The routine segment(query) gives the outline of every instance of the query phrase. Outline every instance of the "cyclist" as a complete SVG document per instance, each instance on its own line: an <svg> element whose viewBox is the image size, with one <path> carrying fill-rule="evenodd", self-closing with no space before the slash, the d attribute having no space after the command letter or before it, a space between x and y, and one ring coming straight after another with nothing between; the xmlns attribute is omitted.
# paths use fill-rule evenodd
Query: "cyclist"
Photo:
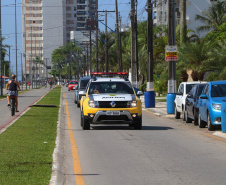
<svg viewBox="0 0 226 185"><path fill-rule="evenodd" d="M16 112L20 112L18 110L18 90L20 90L20 87L19 82L18 82L15 80L16 76L17 75L13 74L12 73L11 80L9 80L6 86L6 89L10 91L7 92L8 108L10 105L10 100L9 96L13 94L14 96L15 94L15 100Z"/></svg>
<svg viewBox="0 0 226 185"><path fill-rule="evenodd" d="M50 88L51 90L52 87L52 82L51 78L49 82Z"/></svg>

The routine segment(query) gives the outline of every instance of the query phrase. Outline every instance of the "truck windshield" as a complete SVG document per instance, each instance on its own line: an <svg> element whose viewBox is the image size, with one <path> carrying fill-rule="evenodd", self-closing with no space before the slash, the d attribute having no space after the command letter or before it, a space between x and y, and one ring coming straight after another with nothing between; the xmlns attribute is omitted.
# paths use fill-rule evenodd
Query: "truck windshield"
<svg viewBox="0 0 226 185"><path fill-rule="evenodd" d="M130 83L128 82L115 82L109 81L107 82L92 82L90 85L89 90L89 94L99 94L106 93L123 94L134 94L134 92Z"/></svg>

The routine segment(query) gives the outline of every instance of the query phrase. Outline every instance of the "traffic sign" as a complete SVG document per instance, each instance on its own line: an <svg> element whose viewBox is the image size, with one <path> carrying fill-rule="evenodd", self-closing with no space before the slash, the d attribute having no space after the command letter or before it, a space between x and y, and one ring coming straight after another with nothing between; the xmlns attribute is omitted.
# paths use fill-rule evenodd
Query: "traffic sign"
<svg viewBox="0 0 226 185"><path fill-rule="evenodd" d="M171 46L167 45L166 47L165 45L165 60L168 61L177 61L177 46Z"/></svg>

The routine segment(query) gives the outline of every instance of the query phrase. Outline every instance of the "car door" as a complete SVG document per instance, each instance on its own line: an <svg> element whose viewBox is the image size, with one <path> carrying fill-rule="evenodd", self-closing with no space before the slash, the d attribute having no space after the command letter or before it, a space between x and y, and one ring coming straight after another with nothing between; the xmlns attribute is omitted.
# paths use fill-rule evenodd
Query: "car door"
<svg viewBox="0 0 226 185"><path fill-rule="evenodd" d="M207 95L207 99L201 99L200 97L199 102L199 109L201 117L202 120L206 122L207 122L207 108L209 96L209 84L207 84L205 88L202 93L202 94Z"/></svg>
<svg viewBox="0 0 226 185"><path fill-rule="evenodd" d="M180 84L179 89L178 87L178 92L176 96L176 102L177 110L178 112L182 112L182 101L184 90L184 84Z"/></svg>
<svg viewBox="0 0 226 185"><path fill-rule="evenodd" d="M194 86L192 89L188 94L186 100L186 106L189 117L191 116L189 115L193 115L193 111L194 99L194 94L196 90L196 89Z"/></svg>

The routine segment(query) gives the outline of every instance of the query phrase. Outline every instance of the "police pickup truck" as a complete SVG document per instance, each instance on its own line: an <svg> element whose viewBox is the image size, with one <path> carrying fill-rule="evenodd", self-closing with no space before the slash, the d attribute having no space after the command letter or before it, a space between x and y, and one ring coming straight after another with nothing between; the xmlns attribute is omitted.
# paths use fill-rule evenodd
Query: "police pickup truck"
<svg viewBox="0 0 226 185"><path fill-rule="evenodd" d="M87 86L86 91L86 95L82 97L80 101L81 115L81 125L84 130L90 130L90 124L127 124L137 129L142 129L142 105L141 101L137 96L131 84L127 78L128 73L122 72L116 73L92 73L92 78L90 80ZM142 91L138 91L137 95L143 95ZM102 77L94 76L93 75L102 75Z"/></svg>

